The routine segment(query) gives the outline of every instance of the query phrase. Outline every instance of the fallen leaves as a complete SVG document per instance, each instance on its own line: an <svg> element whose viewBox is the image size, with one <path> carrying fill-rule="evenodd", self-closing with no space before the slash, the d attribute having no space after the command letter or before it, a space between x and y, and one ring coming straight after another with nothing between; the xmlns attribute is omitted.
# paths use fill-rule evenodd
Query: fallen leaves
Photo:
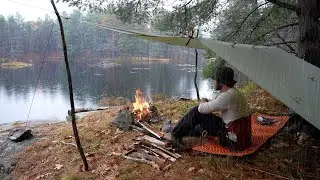
<svg viewBox="0 0 320 180"><path fill-rule="evenodd" d="M54 169L57 170L59 170L64 167L64 166L60 164L56 164Z"/></svg>
<svg viewBox="0 0 320 180"><path fill-rule="evenodd" d="M63 138L67 140L68 139L74 139L74 136L66 136Z"/></svg>
<svg viewBox="0 0 320 180"><path fill-rule="evenodd" d="M93 161L97 159L96 154L94 153L86 153L85 156L86 156L88 161Z"/></svg>
<svg viewBox="0 0 320 180"><path fill-rule="evenodd" d="M115 134L121 134L125 132L123 131L118 128L117 127Z"/></svg>
<svg viewBox="0 0 320 180"><path fill-rule="evenodd" d="M45 174L37 176L34 180L43 179L48 179L48 177L53 173L45 173Z"/></svg>
<svg viewBox="0 0 320 180"><path fill-rule="evenodd" d="M160 170L160 166L158 164L153 161L151 161L152 167L158 170Z"/></svg>
<svg viewBox="0 0 320 180"><path fill-rule="evenodd" d="M195 167L190 167L188 170L188 172L193 172L195 169Z"/></svg>
<svg viewBox="0 0 320 180"><path fill-rule="evenodd" d="M202 174L206 171L204 169L200 169L199 168L198 173Z"/></svg>

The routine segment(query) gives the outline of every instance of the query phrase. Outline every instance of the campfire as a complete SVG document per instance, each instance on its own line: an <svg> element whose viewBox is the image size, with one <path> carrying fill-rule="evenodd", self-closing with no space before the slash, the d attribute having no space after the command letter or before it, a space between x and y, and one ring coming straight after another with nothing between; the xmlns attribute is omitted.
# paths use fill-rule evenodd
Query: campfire
<svg viewBox="0 0 320 180"><path fill-rule="evenodd" d="M148 121L155 122L160 120L160 115L159 115L156 107L147 102L145 97L144 97L142 92L141 89L136 89L135 94L135 101L133 104L133 111L134 119L136 122L139 121Z"/></svg>
<svg viewBox="0 0 320 180"><path fill-rule="evenodd" d="M164 120L160 115L155 106L150 103L148 103L142 93L141 89L136 89L135 94L135 102L131 104L134 106L132 110L128 107L118 112L119 113L111 123L111 125L124 130L134 130L140 132L139 137L134 138L134 143L128 152L123 153L122 156L124 158L142 163L146 163L159 170L165 170L171 165L170 162L174 162L182 156L174 152L173 147L167 147L168 137L161 129L156 126L152 126L151 122L152 123L162 121Z"/></svg>
<svg viewBox="0 0 320 180"><path fill-rule="evenodd" d="M136 89L135 96L135 102L133 104L133 108L134 120L137 121L143 121L149 118L149 113L150 115L149 108L150 107L149 103L146 102L145 97L144 98L141 89Z"/></svg>

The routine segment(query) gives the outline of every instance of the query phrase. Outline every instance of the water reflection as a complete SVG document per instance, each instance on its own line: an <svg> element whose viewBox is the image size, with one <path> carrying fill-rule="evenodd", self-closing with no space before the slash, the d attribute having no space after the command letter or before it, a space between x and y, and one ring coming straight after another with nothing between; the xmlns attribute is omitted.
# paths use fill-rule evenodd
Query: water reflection
<svg viewBox="0 0 320 180"><path fill-rule="evenodd" d="M71 69L73 77L75 100L76 107L90 107L97 106L98 101L103 96L120 96L133 99L134 88L140 88L148 95L155 93L163 93L172 97L189 97L196 98L193 81L194 73L190 71L191 66L181 71L181 65L176 64L135 62L135 63L125 61L121 65L107 66L107 68L95 67L89 67L86 62L80 63L71 63ZM33 95L35 89L36 81L40 68L36 64L34 67L14 70L6 69L0 69L0 123L10 122L20 120L26 120ZM64 119L69 108L68 89L64 64L60 62L58 63L45 63L38 86L30 115L30 120L43 120L47 119L54 120L60 120ZM199 79L199 83L200 93L202 97L211 97L212 95L207 82Z"/></svg>

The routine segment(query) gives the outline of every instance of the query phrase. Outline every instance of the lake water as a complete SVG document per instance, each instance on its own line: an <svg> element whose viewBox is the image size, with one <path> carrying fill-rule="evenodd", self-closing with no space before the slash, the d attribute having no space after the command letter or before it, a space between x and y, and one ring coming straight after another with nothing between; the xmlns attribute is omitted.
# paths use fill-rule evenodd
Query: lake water
<svg viewBox="0 0 320 180"><path fill-rule="evenodd" d="M141 88L148 98L151 93L162 93L172 97L187 97L196 98L195 88L193 83L194 75L194 66L187 64L134 62L124 62L119 64L107 63L105 67L95 66L77 62L78 63L71 63L76 108L89 107L94 107L98 106L98 101L104 96L114 97L119 96L134 99L134 88ZM29 68L15 69L0 69L0 123L5 123L17 121L54 120L64 120L67 114L67 110L70 108L66 75L64 63L60 62L45 62L39 81L38 88L35 88L40 69L39 64ZM212 92L207 81L202 80L199 76L198 81L201 97L210 97ZM28 116L31 103L32 105L29 118ZM32 100L35 92L35 97L32 104ZM201 76L201 71L198 75Z"/></svg>

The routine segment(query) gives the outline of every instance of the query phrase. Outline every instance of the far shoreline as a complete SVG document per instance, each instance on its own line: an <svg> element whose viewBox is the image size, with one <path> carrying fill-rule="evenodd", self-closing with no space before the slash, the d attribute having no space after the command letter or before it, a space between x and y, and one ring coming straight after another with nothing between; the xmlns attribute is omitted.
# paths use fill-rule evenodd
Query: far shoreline
<svg viewBox="0 0 320 180"><path fill-rule="evenodd" d="M0 58L0 68L11 69L18 69L22 68L29 67L33 66L33 64L21 61L15 60L10 60L6 58Z"/></svg>

